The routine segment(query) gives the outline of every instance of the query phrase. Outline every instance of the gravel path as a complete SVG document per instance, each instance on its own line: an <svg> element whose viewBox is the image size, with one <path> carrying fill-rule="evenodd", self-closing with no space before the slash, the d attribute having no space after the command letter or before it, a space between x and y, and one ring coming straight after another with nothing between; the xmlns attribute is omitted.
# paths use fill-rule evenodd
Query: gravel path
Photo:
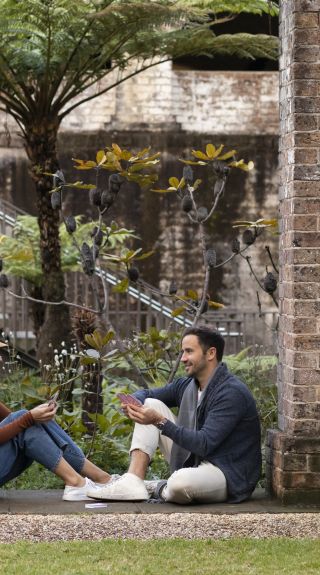
<svg viewBox="0 0 320 575"><path fill-rule="evenodd" d="M80 540L123 539L138 539L145 540L158 538L211 539L227 539L232 537L269 538L279 537L320 539L320 513L252 514L222 515L175 513L171 514L144 515L140 514L107 514L63 516L59 515L0 515L0 543L9 543L22 540L37 542L43 541Z"/></svg>

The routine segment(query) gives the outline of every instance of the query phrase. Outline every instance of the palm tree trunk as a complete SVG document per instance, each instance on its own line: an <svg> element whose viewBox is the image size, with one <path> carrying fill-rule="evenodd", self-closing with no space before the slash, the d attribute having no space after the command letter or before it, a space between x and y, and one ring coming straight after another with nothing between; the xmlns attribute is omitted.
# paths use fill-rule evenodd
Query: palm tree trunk
<svg viewBox="0 0 320 575"><path fill-rule="evenodd" d="M49 122L46 118L42 123L38 118L26 127L26 151L31 163L30 174L35 183L37 195L38 222L40 231L40 245L41 263L43 275L42 296L45 301L62 301L65 297L65 284L61 266L61 252L59 236L59 229L60 211L52 209L50 194L52 187L52 178L44 175L44 172L53 173L59 168L56 149L59 120L56 118ZM42 325L39 330L39 336L37 350L37 357L46 363L52 359L52 353L55 348L60 349L62 340L69 344L71 330L69 308L64 305L58 306L46 305Z"/></svg>

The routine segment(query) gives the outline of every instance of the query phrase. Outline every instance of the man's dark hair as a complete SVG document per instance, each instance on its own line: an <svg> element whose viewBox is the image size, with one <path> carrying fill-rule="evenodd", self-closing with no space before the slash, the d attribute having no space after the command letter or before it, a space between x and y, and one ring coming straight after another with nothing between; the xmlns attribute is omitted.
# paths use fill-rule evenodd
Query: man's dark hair
<svg viewBox="0 0 320 575"><path fill-rule="evenodd" d="M194 335L198 337L200 345L205 353L209 348L214 347L216 350L216 356L219 363L222 359L224 350L225 343L224 339L219 332L212 329L206 326L200 326L196 327L190 327L186 328L183 334L182 339L188 335Z"/></svg>

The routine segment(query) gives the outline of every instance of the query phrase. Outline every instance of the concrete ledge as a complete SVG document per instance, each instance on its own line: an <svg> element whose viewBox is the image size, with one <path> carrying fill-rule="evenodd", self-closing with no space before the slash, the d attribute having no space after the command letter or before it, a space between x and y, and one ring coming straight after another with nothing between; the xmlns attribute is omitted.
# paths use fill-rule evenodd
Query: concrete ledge
<svg viewBox="0 0 320 575"><path fill-rule="evenodd" d="M320 506L309 506L297 505L283 506L279 501L266 497L264 489L257 489L250 500L239 504L227 504L179 505L164 503L136 502L105 502L108 507L89 509L85 507L85 503L95 503L94 499L89 502L66 502L62 500L62 490L2 490L0 492L0 514L8 514L23 515L28 514L51 515L63 515L85 513L106 514L150 514L163 513L167 514L178 513L195 513L219 515L226 514L231 515L235 514L284 513L308 513L320 512Z"/></svg>

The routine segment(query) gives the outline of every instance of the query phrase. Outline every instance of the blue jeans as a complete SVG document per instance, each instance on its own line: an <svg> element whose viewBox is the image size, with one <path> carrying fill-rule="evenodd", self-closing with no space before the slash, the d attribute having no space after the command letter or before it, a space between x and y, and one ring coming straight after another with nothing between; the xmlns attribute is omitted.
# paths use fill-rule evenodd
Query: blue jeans
<svg viewBox="0 0 320 575"><path fill-rule="evenodd" d="M63 429L54 421L50 421L42 424L35 424L21 432L10 440L3 444L0 444L0 486L19 475L35 461L39 462L49 470L54 472L62 457L67 461L76 472L81 473L85 461L85 457L81 449L77 446ZM27 410L19 410L6 417L0 424L0 428L21 416Z"/></svg>

